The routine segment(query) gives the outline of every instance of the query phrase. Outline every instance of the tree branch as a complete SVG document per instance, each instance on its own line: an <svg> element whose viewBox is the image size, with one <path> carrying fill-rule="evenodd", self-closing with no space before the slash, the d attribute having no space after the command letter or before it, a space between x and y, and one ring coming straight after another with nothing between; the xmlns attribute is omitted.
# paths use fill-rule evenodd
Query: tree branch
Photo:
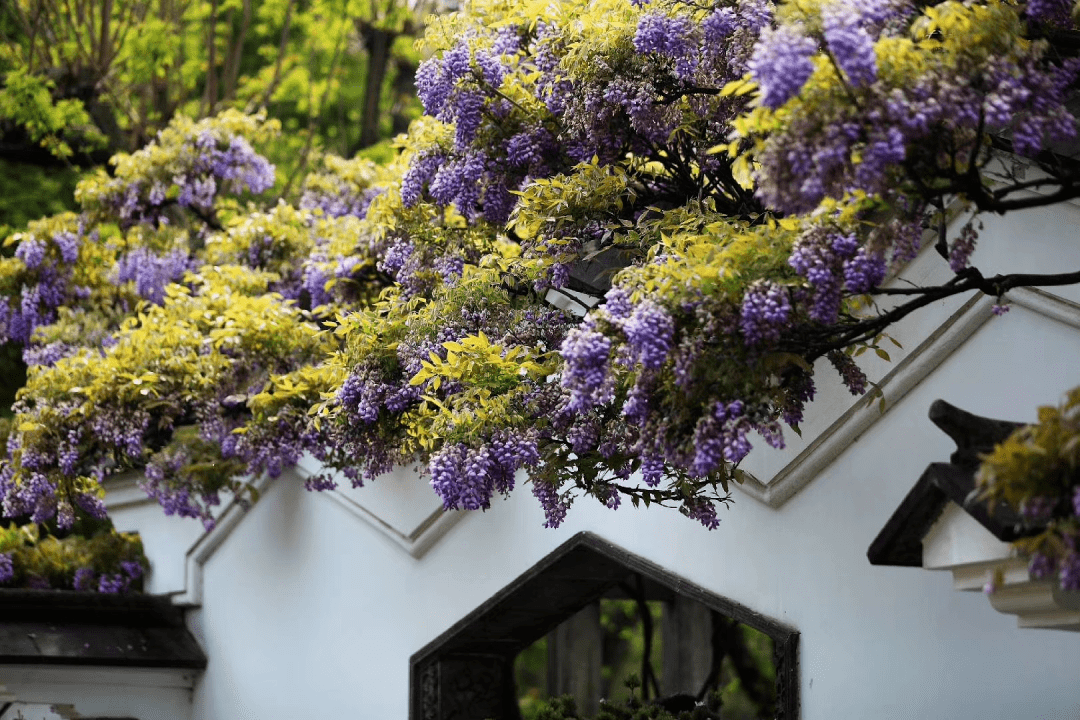
<svg viewBox="0 0 1080 720"><path fill-rule="evenodd" d="M286 9L276 61L272 78L270 82L267 86L261 98L261 104L264 106L268 104L273 93L281 81L283 60L286 54L288 37L294 8L296 0L289 0Z"/></svg>
<svg viewBox="0 0 1080 720"><path fill-rule="evenodd" d="M820 331L803 337L802 341L782 344L782 350L799 354L811 362L833 350L839 350L854 344L871 340L887 328L918 309L948 297L972 291L980 291L991 297L1000 297L1010 289L1035 286L1044 287L1070 285L1080 283L1080 271L1057 274L1016 273L985 278L977 268L967 268L946 285L918 288L884 288L872 291L870 295L913 295L917 297L882 314L838 328L823 326Z"/></svg>

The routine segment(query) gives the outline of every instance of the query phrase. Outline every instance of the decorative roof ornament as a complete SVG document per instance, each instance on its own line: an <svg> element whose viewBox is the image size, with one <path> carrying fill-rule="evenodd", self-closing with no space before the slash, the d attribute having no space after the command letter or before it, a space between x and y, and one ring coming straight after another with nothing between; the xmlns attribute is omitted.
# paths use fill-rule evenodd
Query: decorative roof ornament
<svg viewBox="0 0 1080 720"><path fill-rule="evenodd" d="M1080 592L1063 591L1054 579L1031 579L1027 559L1019 554L1011 542L1038 534L1042 529L1025 524L1019 513L1005 502L990 504L976 492L976 475L983 457L1024 423L990 419L969 413L938 399L931 406L929 418L958 444L948 463L931 463L873 541L867 553L870 564L915 567L952 571L955 590L986 591L992 606L1000 612L1018 615L1018 626L1080 631Z"/></svg>

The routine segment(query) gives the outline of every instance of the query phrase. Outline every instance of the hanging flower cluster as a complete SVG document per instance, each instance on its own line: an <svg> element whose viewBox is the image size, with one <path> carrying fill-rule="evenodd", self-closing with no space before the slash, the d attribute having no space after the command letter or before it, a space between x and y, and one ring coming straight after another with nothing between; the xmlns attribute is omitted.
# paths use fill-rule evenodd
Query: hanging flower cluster
<svg viewBox="0 0 1080 720"><path fill-rule="evenodd" d="M131 155L121 154L113 158L115 169L113 178L101 173L90 181L81 184L77 198L89 212L96 210L116 220L124 227L143 222L170 223L170 207L189 208L200 213L210 213L219 194L238 194L245 190L257 195L271 188L275 181L274 166L256 152L248 140L265 138L277 131L278 124L261 117L247 116L237 111L228 111L215 118L195 122L182 117L171 123L150 146Z"/></svg>
<svg viewBox="0 0 1080 720"><path fill-rule="evenodd" d="M1065 21L1058 5L987 0L921 6L901 0L767 2L763 0L563 0L542 6L480 0L431 24L416 85L427 115L413 125L389 166L329 157L302 182L299 199L258 197L274 184L274 169L255 149L276 124L231 112L196 122L179 117L151 144L80 186L81 213L42 220L14 237L15 256L0 261L0 328L33 365L0 473L3 514L68 525L80 514L103 514L101 479L130 468L143 472L143 487L167 512L211 523L225 495L249 496L247 477L278 474L308 453L327 468L307 481L313 491L368 482L397 465L421 466L447 508L483 509L527 480L551 527L560 525L574 499L588 495L613 510L623 502L669 505L711 529L741 462L757 443L784 445L783 423L797 429L815 392L814 361L826 357L852 394L864 393L869 382L853 357L876 344L891 322L927 303L923 296L876 316L864 296L880 292L889 270L920 253L930 213L956 199L974 211L1004 212L1034 203L997 158L1032 158L1075 136L1075 123L1063 104L1079 69L1043 38ZM1004 292L982 281L973 265L978 220L936 248L957 276L942 292ZM1043 162L1048 202L1080 196L1080 177Z"/></svg>

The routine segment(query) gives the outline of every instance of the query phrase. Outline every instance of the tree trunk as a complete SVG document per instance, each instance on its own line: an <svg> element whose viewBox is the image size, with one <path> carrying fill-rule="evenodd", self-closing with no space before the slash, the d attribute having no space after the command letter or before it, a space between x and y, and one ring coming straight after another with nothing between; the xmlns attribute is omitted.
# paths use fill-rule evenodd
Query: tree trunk
<svg viewBox="0 0 1080 720"><path fill-rule="evenodd" d="M404 134L408 129L410 120L406 111L410 99L416 97L415 76L417 68L414 64L402 59L395 59L396 74L394 81L394 104L391 111L392 135Z"/></svg>
<svg viewBox="0 0 1080 720"><path fill-rule="evenodd" d="M382 90L390 60L390 50L397 33L375 27L369 24L358 21L368 56L368 70L361 118L360 149L374 144L379 141L380 107Z"/></svg>

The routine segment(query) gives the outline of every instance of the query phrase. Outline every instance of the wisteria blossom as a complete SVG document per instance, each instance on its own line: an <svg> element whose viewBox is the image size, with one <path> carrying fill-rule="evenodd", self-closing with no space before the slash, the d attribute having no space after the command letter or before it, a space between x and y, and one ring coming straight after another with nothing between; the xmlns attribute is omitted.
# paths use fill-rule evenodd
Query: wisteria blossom
<svg viewBox="0 0 1080 720"><path fill-rule="evenodd" d="M221 502L251 502L260 476L277 477L306 456L324 467L305 481L313 492L369 484L397 466L417 468L447 509L482 510L528 484L548 527L560 526L574 502L668 506L712 530L756 446L781 447L812 410L817 371L833 372L855 396L873 387L858 354L879 347L890 324L925 305L925 298L981 291L1007 302L1006 291L1039 279L982 276L979 216L1031 206L1031 183L1003 176L1028 161L1039 163L1044 202L1080 197L1080 175L1045 156L1077 135L1067 102L1074 92L1080 63L1051 44L1069 20L1067 3L828 1L561 0L541 7L478 0L430 27L415 81L422 111L387 164L321 155L305 178L281 179L259 147L279 129L274 121L233 111L197 121L179 116L146 146L79 185L79 212L39 220L13 237L13 255L0 260L0 331L32 367L0 468L0 501L5 515L68 527L81 517L104 515L100 482L130 469L166 513L213 526ZM1032 574L1056 574L1068 588L1079 582L1071 486L1012 498L1028 522L1050 522L1060 546L1035 548ZM64 582L101 592L125 592L139 583L135 567L84 568ZM882 287L923 251L952 278L935 288Z"/></svg>

